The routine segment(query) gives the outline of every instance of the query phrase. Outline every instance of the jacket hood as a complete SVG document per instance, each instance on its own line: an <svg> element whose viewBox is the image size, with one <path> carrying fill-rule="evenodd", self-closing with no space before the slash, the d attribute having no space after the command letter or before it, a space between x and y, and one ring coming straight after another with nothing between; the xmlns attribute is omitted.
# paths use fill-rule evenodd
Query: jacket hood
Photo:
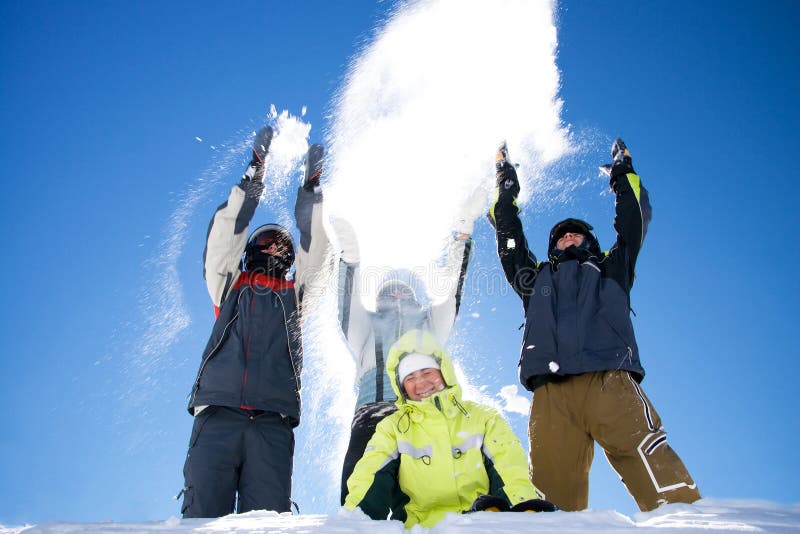
<svg viewBox="0 0 800 534"><path fill-rule="evenodd" d="M376 297L376 311L399 309L417 312L430 307L430 298L427 293L425 285L418 275L407 269L394 269L386 273L380 285Z"/></svg>
<svg viewBox="0 0 800 534"><path fill-rule="evenodd" d="M407 403L419 403L432 402L434 397L444 394L448 396L455 395L457 400L461 400L461 389L456 378L455 371L450 356L442 346L431 333L421 330L411 330L399 338L392 346L389 351L386 364L387 373L390 379L392 387L397 397L396 405L401 406ZM398 366L402 358L411 353L427 354L433 356L439 364L446 388L441 392L419 401L411 401L400 386L398 374Z"/></svg>

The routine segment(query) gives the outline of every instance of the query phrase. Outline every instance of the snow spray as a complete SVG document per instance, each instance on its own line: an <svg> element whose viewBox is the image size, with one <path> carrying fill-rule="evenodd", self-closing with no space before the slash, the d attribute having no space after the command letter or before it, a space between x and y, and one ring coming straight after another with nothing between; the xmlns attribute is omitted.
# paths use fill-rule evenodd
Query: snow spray
<svg viewBox="0 0 800 534"><path fill-rule="evenodd" d="M483 189L486 209L494 182L494 154L501 141L506 139L513 160L519 163L525 201L559 187L556 179L538 180L542 168L572 151L568 130L560 120L562 102L558 99L559 73L555 63L557 41L553 2L435 0L401 3L372 41L355 57L334 102L333 122L327 137L328 155L323 179L326 207L331 217L345 219L353 226L359 241L362 273L370 273L365 282L368 290L361 296L366 308L373 308L379 275L393 268L407 268L425 277L440 258L466 200ZM295 462L294 496L306 512L329 511L338 504L339 480L355 399L353 388L354 365L336 324L336 302L323 298L303 327L306 353L303 424L298 429L298 443L305 443ZM467 392L468 382L456 364L458 377ZM327 478L327 492L320 490L320 478ZM432 300L437 298L434 285L427 284ZM505 392L505 398L516 398L514 392Z"/></svg>
<svg viewBox="0 0 800 534"><path fill-rule="evenodd" d="M330 147L328 202L332 212L348 219L357 232L362 251L362 265L416 268L438 257L462 203L479 185L490 191L494 184L494 154L501 140L507 140L512 159L519 164L524 201L548 185L536 177L543 166L571 151L567 129L560 120L562 104L557 95L561 78L555 63L557 41L553 2L436 0L411 2L400 7L370 45L352 61L347 78L336 99Z"/></svg>
<svg viewBox="0 0 800 534"><path fill-rule="evenodd" d="M144 264L148 280L142 285L138 298L140 319L125 326L130 334L130 346L112 352L123 354L121 377L113 392L103 394L116 398L115 418L125 431L128 450L133 451L150 446L169 430L164 428L155 428L147 415L149 411L163 408L164 399L174 399L177 404L185 403L184 397L175 397L174 391L188 391L189 383L201 354L181 354L179 358L173 352L181 334L191 325L191 317L184 303L180 263L190 235L203 236L212 212L202 213L202 223L194 220L200 208L215 194L214 205L218 205L236 181L231 179L246 168L255 133L252 128L238 131L229 141L209 146L212 152L211 162L180 197L163 230L163 236L153 255ZM260 209L270 211L269 219L290 228L295 226L285 206L291 197L291 203L302 173L302 162L308 146L308 137L311 126L301 118L271 106L266 118L276 131L268 158L269 163L264 179L266 186ZM131 425L131 417L139 419ZM198 224L203 229L195 233Z"/></svg>

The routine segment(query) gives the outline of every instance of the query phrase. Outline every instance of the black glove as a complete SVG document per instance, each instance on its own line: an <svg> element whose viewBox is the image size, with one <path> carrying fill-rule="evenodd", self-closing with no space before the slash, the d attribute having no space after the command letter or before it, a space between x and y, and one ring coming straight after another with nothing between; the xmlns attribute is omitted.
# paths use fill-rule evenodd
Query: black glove
<svg viewBox="0 0 800 534"><path fill-rule="evenodd" d="M506 500L499 497L484 494L477 497L470 507L469 512L489 511L490 512L505 512L510 510L509 504Z"/></svg>
<svg viewBox="0 0 800 534"><path fill-rule="evenodd" d="M243 177L243 181L246 180L257 183L262 183L264 176L264 163L269 150L273 135L273 129L269 126L265 126L257 133L253 144L251 161Z"/></svg>
<svg viewBox="0 0 800 534"><path fill-rule="evenodd" d="M631 173L635 173L632 164L631 156L624 142L621 138L617 138L612 145L611 151L612 159L612 163L601 165L600 170L607 174L610 178L609 185L612 191L616 194L616 184L618 177Z"/></svg>
<svg viewBox="0 0 800 534"><path fill-rule="evenodd" d="M509 511L516 512L549 512L558 511L559 509L556 505L548 501L541 499L531 499L529 500L523 501L511 507Z"/></svg>
<svg viewBox="0 0 800 534"><path fill-rule="evenodd" d="M324 147L319 144L312 144L308 150L305 161L305 171L303 187L308 191L312 191L320 185L320 181L323 169L324 155Z"/></svg>
<svg viewBox="0 0 800 534"><path fill-rule="evenodd" d="M501 195L506 191L510 192L514 198L519 194L520 188L515 166L509 162L508 157L507 147L504 141L498 149L495 166L496 168L496 182Z"/></svg>

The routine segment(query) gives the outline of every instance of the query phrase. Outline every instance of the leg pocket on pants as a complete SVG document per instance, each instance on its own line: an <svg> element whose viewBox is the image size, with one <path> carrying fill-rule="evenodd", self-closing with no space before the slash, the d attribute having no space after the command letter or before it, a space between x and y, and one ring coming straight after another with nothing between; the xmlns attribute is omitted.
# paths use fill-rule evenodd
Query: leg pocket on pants
<svg viewBox="0 0 800 534"><path fill-rule="evenodd" d="M209 406L195 416L186 457L183 470L184 478L184 486L182 490L183 498L183 502L181 508L181 513L183 517L187 517L187 511L191 508L194 498L194 485L190 463L191 452L198 440L203 428L212 415L216 412L217 406Z"/></svg>
<svg viewBox="0 0 800 534"><path fill-rule="evenodd" d="M186 517L186 511L190 508L193 501L193 490L192 486L187 485L183 490L183 501L181 509L181 513L183 517Z"/></svg>
<svg viewBox="0 0 800 534"><path fill-rule="evenodd" d="M189 449L191 449L196 443L204 426L213 414L217 411L218 407L216 406L209 406L201 411L195 418L189 443Z"/></svg>

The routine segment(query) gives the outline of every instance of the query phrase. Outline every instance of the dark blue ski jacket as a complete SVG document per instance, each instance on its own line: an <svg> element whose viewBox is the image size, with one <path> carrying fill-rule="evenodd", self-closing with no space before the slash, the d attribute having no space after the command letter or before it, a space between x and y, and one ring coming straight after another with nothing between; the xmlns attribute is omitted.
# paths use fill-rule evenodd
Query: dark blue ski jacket
<svg viewBox="0 0 800 534"><path fill-rule="evenodd" d="M531 391L540 385L566 376L606 370L628 370L640 381L644 376L630 315L630 292L634 279L634 268L652 214L647 191L633 171L612 177L616 199L616 215L614 223L618 238L610 251L596 255L587 250L570 247L559 257L540 264L528 248L516 202L519 187L515 169L508 164L498 171L497 201L492 207L490 218L495 226L499 256L507 279L522 299L525 313L525 326L519 364L520 382Z"/></svg>
<svg viewBox="0 0 800 534"><path fill-rule="evenodd" d="M281 414L289 419L294 427L300 423L300 396L303 356L297 293L301 295L312 249L306 239L297 251L297 268L293 281L241 270L241 257L247 241L249 224L258 203L259 195L246 192L242 186L234 186L226 203L218 208L210 225L204 257L205 279L218 316L203 354L200 366L191 394L188 409L193 414L204 407L212 405L269 411ZM309 231L315 205L321 200L314 194L301 189L297 201L307 203L309 208L301 211L306 220L297 222L303 236Z"/></svg>

